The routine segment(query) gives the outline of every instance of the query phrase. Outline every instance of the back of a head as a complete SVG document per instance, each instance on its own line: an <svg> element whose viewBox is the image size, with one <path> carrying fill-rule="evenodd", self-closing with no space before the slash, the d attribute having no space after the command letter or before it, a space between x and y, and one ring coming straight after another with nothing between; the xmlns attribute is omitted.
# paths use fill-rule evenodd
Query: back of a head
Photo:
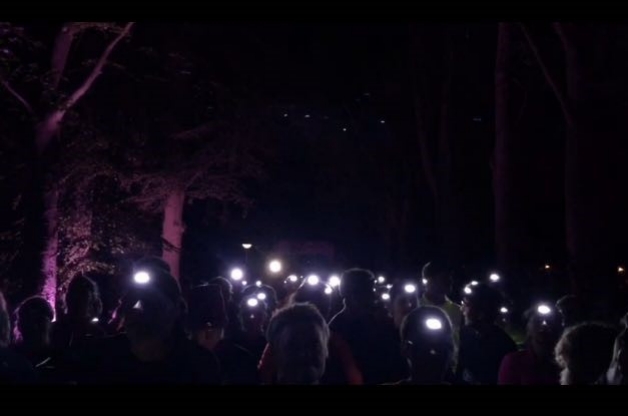
<svg viewBox="0 0 628 416"><path fill-rule="evenodd" d="M201 285L192 289L188 297L188 325L192 331L208 327L223 328L227 326L228 320L224 301L222 295L221 288L217 285Z"/></svg>
<svg viewBox="0 0 628 416"><path fill-rule="evenodd" d="M27 299L22 302L16 311L17 321L17 331L21 339L26 340L32 337L39 337L43 335L42 331L45 331L48 324L53 321L54 313L52 308L44 298L35 296Z"/></svg>
<svg viewBox="0 0 628 416"><path fill-rule="evenodd" d="M4 348L8 346L10 342L10 317L7 308L6 302L4 296L2 292L0 292L0 348Z"/></svg>
<svg viewBox="0 0 628 416"><path fill-rule="evenodd" d="M68 315L76 317L83 317L87 319L91 319L100 315L102 311L102 305L97 284L91 279L85 276L77 276L72 279L70 283L65 297L67 310Z"/></svg>
<svg viewBox="0 0 628 416"><path fill-rule="evenodd" d="M613 327L604 323L592 322L586 322L569 328L564 332L555 349L556 360L562 369L561 376L561 384L575 385L582 384L594 384L605 373L611 362L617 330Z"/></svg>
<svg viewBox="0 0 628 416"><path fill-rule="evenodd" d="M355 299L366 299L373 296L373 288L374 290L376 280L374 275L370 270L355 268L345 271L342 275L340 289L341 296L346 299L352 300Z"/></svg>
<svg viewBox="0 0 628 416"><path fill-rule="evenodd" d="M270 322L267 333L267 339L273 350L276 358L279 383L296 384L317 384L325 370L325 364L328 354L329 329L323 317L315 306L308 304L301 304L297 303L277 311L273 316Z"/></svg>
<svg viewBox="0 0 628 416"><path fill-rule="evenodd" d="M229 280L219 276L209 280L208 284L215 285L220 287L223 299L226 304L230 302L233 292L233 286Z"/></svg>
<svg viewBox="0 0 628 416"><path fill-rule="evenodd" d="M329 332L327 324L323 317L315 306L309 304L295 303L279 310L274 313L270 321L267 333L267 339L271 344L276 340L279 333L285 329L295 325L303 324L316 326L323 330L328 335Z"/></svg>
<svg viewBox="0 0 628 416"><path fill-rule="evenodd" d="M440 375L450 367L454 348L452 325L448 316L442 309L430 306L423 306L415 309L406 316L401 325L400 332L402 343L409 353L408 357L412 362L413 367L420 367L425 370L429 369Z"/></svg>
<svg viewBox="0 0 628 416"><path fill-rule="evenodd" d="M574 295L565 295L556 302L556 307L560 312L563 318L564 326L571 326L579 323L585 320L585 313L584 306L578 297Z"/></svg>

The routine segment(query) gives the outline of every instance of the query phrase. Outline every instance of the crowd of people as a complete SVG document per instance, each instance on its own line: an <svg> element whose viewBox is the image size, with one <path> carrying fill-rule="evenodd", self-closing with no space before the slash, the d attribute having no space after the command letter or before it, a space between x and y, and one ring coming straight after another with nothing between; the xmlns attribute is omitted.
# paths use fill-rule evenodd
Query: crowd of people
<svg viewBox="0 0 628 416"><path fill-rule="evenodd" d="M344 272L335 288L318 278L288 278L279 289L258 282L239 291L228 279L217 277L184 292L166 264L158 259L144 259L136 264L129 278L129 286L109 320L104 318L98 286L89 276L75 276L65 294L65 311L56 311L41 297L26 298L11 315L0 292L0 383L94 384L181 383L237 385L277 384L322 385L526 385L623 384L628 368L626 346L626 318L618 322L589 321L574 297L531 305L525 313L526 337L518 344L504 316L504 295L495 282L472 281L465 287L461 305L450 300L453 287L451 272L445 263L433 261L423 267L420 281L399 279L382 288L372 271L354 268Z"/></svg>

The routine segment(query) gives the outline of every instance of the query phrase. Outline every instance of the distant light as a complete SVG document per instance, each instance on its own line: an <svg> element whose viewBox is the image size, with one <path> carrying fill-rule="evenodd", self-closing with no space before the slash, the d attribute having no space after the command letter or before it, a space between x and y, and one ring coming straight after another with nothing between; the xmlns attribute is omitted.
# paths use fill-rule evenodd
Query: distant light
<svg viewBox="0 0 628 416"><path fill-rule="evenodd" d="M149 273L145 271L140 271L136 273L135 273L133 278L135 283L143 285L149 283L151 279Z"/></svg>
<svg viewBox="0 0 628 416"><path fill-rule="evenodd" d="M381 299L385 301L389 301L390 299L390 295L388 293L384 293L381 295Z"/></svg>
<svg viewBox="0 0 628 416"><path fill-rule="evenodd" d="M262 282L258 280L258 281L255 282L255 284L257 287L261 287L262 286Z"/></svg>
<svg viewBox="0 0 628 416"><path fill-rule="evenodd" d="M291 275L287 277L290 282L296 282L298 281L298 277L295 275Z"/></svg>
<svg viewBox="0 0 628 416"><path fill-rule="evenodd" d="M380 120L380 124L385 124L385 120L381 119L383 120Z"/></svg>
<svg viewBox="0 0 628 416"><path fill-rule="evenodd" d="M307 114L306 113L305 118L310 118L310 116L311 115Z"/></svg>
<svg viewBox="0 0 628 416"><path fill-rule="evenodd" d="M391 289L392 288L392 284L387 284L386 287L387 289Z"/></svg>
<svg viewBox="0 0 628 416"><path fill-rule="evenodd" d="M333 291L331 287L326 287L324 291L325 294L330 295L334 292Z"/></svg>
<svg viewBox="0 0 628 416"><path fill-rule="evenodd" d="M241 282L243 286L247 286L248 282L245 280L244 280Z"/></svg>
<svg viewBox="0 0 628 416"><path fill-rule="evenodd" d="M473 120L474 122L478 122L482 121L482 118L478 117L474 117Z"/></svg>
<svg viewBox="0 0 628 416"><path fill-rule="evenodd" d="M442 329L443 326L441 320L440 320L436 318L430 318L425 321L425 323L427 328L431 330L438 330Z"/></svg>
<svg viewBox="0 0 628 416"><path fill-rule="evenodd" d="M331 287L339 287L341 283L341 279L336 275L332 275L329 279L329 281L328 282Z"/></svg>
<svg viewBox="0 0 628 416"><path fill-rule="evenodd" d="M545 264L544 267L545 270L549 270L550 269L550 265L549 264Z"/></svg>
<svg viewBox="0 0 628 416"><path fill-rule="evenodd" d="M266 294L264 293L258 293L257 296L256 296L258 300L262 301L266 300Z"/></svg>
<svg viewBox="0 0 628 416"><path fill-rule="evenodd" d="M427 279L423 278L422 280L422 284L425 285L427 285L428 281Z"/></svg>
<svg viewBox="0 0 628 416"><path fill-rule="evenodd" d="M625 270L622 266L618 266L617 270L618 272L619 273L623 273Z"/></svg>
<svg viewBox="0 0 628 416"><path fill-rule="evenodd" d="M244 275L244 273L242 269L238 268L235 268L231 270L230 276L234 281L238 281L243 279Z"/></svg>
<svg viewBox="0 0 628 416"><path fill-rule="evenodd" d="M142 311L143 310L143 306L141 301L139 299L133 307L133 309Z"/></svg>
<svg viewBox="0 0 628 416"><path fill-rule="evenodd" d="M548 306L544 304L537 306L537 312L542 315L547 315L551 313L551 308Z"/></svg>
<svg viewBox="0 0 628 416"><path fill-rule="evenodd" d="M92 322L96 323L99 322L99 318L98 317L94 317L91 322Z"/></svg>
<svg viewBox="0 0 628 416"><path fill-rule="evenodd" d="M345 132L347 131L347 128L342 128L342 131Z"/></svg>
<svg viewBox="0 0 628 416"><path fill-rule="evenodd" d="M471 288L467 286L463 289L463 290L465 294L470 295L472 292Z"/></svg>
<svg viewBox="0 0 628 416"><path fill-rule="evenodd" d="M494 282L498 282L500 280L500 276L498 274L494 273L492 273L489 277L490 281Z"/></svg>
<svg viewBox="0 0 628 416"><path fill-rule="evenodd" d="M404 291L409 294L415 293L417 288L416 287L414 284L406 284L404 287Z"/></svg>
<svg viewBox="0 0 628 416"><path fill-rule="evenodd" d="M270 271L273 273L277 273L281 272L282 268L283 268L282 263L278 260L275 259L275 260L270 261L269 266L268 266Z"/></svg>
<svg viewBox="0 0 628 416"><path fill-rule="evenodd" d="M252 244L248 243L244 243L243 245L242 243L242 247L246 250L250 249L251 247L252 249Z"/></svg>
<svg viewBox="0 0 628 416"><path fill-rule="evenodd" d="M474 281L476 280L470 282L471 287L472 286L477 286L479 284L478 281Z"/></svg>
<svg viewBox="0 0 628 416"><path fill-rule="evenodd" d="M508 313L508 309L506 307L502 307L501 306L500 311L502 314L506 314Z"/></svg>
<svg viewBox="0 0 628 416"><path fill-rule="evenodd" d="M283 115L284 118L287 118L288 116L287 112L286 114L285 112Z"/></svg>
<svg viewBox="0 0 628 416"><path fill-rule="evenodd" d="M384 276L379 276L377 280L378 283L383 284L387 281L386 280Z"/></svg>
<svg viewBox="0 0 628 416"><path fill-rule="evenodd" d="M247 300L247 306L252 307L257 307L259 303L258 299L252 298L251 298Z"/></svg>
<svg viewBox="0 0 628 416"><path fill-rule="evenodd" d="M313 274L309 276L308 275L307 282L308 284L314 286L320 283L320 279L317 275Z"/></svg>

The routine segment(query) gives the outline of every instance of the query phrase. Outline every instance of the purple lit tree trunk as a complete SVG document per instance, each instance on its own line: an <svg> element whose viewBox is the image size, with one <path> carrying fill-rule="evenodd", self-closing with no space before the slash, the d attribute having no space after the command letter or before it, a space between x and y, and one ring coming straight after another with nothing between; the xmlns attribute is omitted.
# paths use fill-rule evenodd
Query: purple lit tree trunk
<svg viewBox="0 0 628 416"><path fill-rule="evenodd" d="M165 204L162 227L162 235L163 243L162 254L163 260L167 262L171 269L171 273L175 278L180 279L180 264L182 243L182 239L185 228L183 221L183 213L185 202L185 190L178 189L171 192L168 197Z"/></svg>
<svg viewBox="0 0 628 416"><path fill-rule="evenodd" d="M44 277L43 295L54 308L57 303L57 264L58 242L58 205L59 193L54 183L45 183L47 179L47 168L50 162L48 155L52 142L59 135L63 120L67 114L76 104L91 88L94 82L100 75L110 55L118 43L130 32L133 22L129 22L122 28L114 39L109 43L96 62L92 70L79 86L64 100L52 109L47 111L42 115L36 113L33 107L25 97L14 89L7 80L0 76L0 83L8 93L14 97L36 121L34 138L37 155L37 173L35 180L41 182L41 189L45 190L43 198L45 229L45 247L42 257L42 266ZM69 53L76 35L89 28L106 26L106 24L85 22L87 23L70 23L64 24L55 40L51 56L51 72L52 80L50 92L58 94L58 88L67 64Z"/></svg>

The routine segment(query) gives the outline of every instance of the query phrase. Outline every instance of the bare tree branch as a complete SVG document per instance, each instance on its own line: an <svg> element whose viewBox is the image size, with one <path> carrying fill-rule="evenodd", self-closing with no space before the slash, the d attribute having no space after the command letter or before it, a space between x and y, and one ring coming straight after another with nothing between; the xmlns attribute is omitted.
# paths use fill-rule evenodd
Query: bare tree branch
<svg viewBox="0 0 628 416"><path fill-rule="evenodd" d="M15 98L19 101L28 112L29 114L34 115L35 113L32 107L25 98L14 89L10 84L8 84L10 83L0 76L0 84Z"/></svg>
<svg viewBox="0 0 628 416"><path fill-rule="evenodd" d="M216 127L216 123L214 121L202 124L194 128L177 133L171 137L175 140L184 140L197 139L207 135L215 131Z"/></svg>
<svg viewBox="0 0 628 416"><path fill-rule="evenodd" d="M96 79L100 74L108 58L117 44L128 34L134 22L129 22L120 33L105 49L89 75L84 81L59 108L50 112L40 121L36 127L36 147L39 154L42 154L58 130L59 125L66 113L91 87Z"/></svg>
<svg viewBox="0 0 628 416"><path fill-rule="evenodd" d="M61 107L61 111L65 112L70 108L89 90L96 79L100 74L110 55L118 43L127 35L134 24L134 22L128 22L118 36L112 40L98 60L96 64L89 75L85 80L81 86L76 89L76 90Z"/></svg>
<svg viewBox="0 0 628 416"><path fill-rule="evenodd" d="M52 79L52 87L55 91L58 88L60 81L63 75L73 41L75 33L74 25L70 23L71 24L64 24L56 37L51 59Z"/></svg>
<svg viewBox="0 0 628 416"><path fill-rule="evenodd" d="M525 36L529 46L537 61L543 73L546 80L553 91L560 105L566 121L570 127L574 127L574 122L563 92L561 91L542 58L538 49L529 32L523 23L519 23L519 26Z"/></svg>
<svg viewBox="0 0 628 416"><path fill-rule="evenodd" d="M565 23L554 22L552 25L555 31L560 38L566 50L573 50L574 47L573 42L569 37L565 31L565 29L569 30L573 30L573 24Z"/></svg>

